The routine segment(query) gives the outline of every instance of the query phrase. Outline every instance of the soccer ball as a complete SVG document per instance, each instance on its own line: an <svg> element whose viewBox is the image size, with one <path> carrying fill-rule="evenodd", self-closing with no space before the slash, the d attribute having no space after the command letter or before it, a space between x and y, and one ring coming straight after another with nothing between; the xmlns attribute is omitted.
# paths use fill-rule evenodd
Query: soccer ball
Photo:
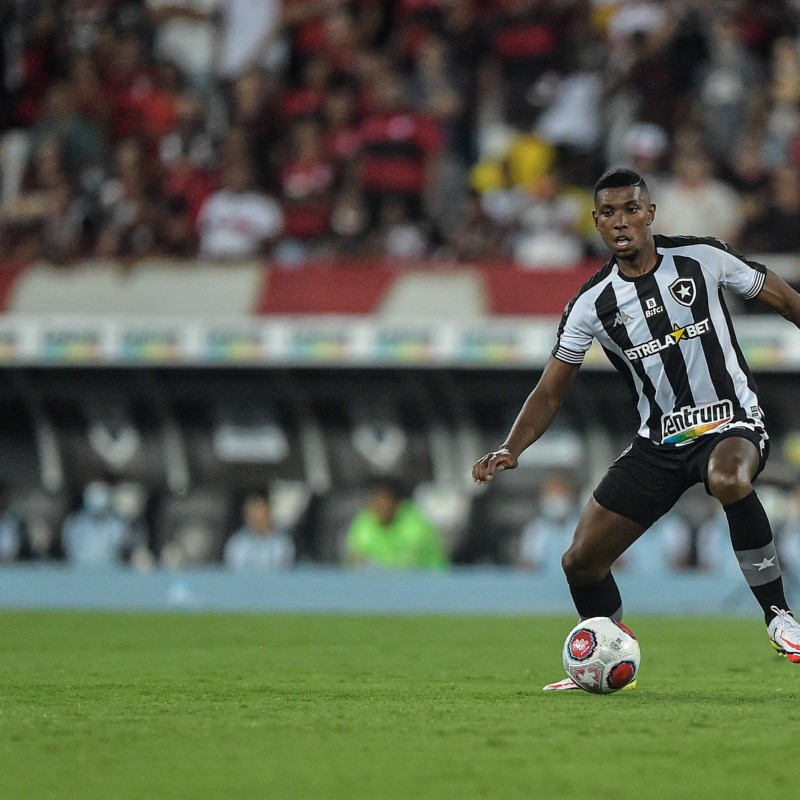
<svg viewBox="0 0 800 800"><path fill-rule="evenodd" d="M626 626L607 617L595 617L582 621L571 630L564 643L562 658L567 675L581 688L590 693L601 694L613 693L622 689L636 678L640 662L640 646L634 635Z"/></svg>

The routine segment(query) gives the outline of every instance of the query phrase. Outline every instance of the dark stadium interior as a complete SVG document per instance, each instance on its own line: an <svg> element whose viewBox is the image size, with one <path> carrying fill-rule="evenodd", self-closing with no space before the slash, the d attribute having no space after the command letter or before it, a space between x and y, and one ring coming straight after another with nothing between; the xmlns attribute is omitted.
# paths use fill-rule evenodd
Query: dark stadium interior
<svg viewBox="0 0 800 800"><path fill-rule="evenodd" d="M199 526L208 540L193 556L194 564L219 562L225 538L237 527L240 501L256 489L271 492L284 524L293 530L300 562L341 562L341 537L349 521L363 503L367 485L378 476L397 479L409 495L438 491L463 496L443 533L454 562L512 564L516 539L536 508L542 478L555 469L570 472L584 492L627 443L635 423L624 387L604 371L580 374L569 401L541 444L519 468L483 489L469 480L470 463L501 439L538 374L525 370L373 369L369 370L38 369L4 370L0 439L10 493L22 505L37 542L30 558L59 558L59 529L66 514L78 506L82 488L94 479L139 486L146 499L141 512L156 557L168 542ZM769 374L759 379L766 412L773 431L773 458L762 480L788 489L797 473L783 442L800 427L800 413L793 399L800 390L795 374ZM691 519L695 528L705 519Z"/></svg>

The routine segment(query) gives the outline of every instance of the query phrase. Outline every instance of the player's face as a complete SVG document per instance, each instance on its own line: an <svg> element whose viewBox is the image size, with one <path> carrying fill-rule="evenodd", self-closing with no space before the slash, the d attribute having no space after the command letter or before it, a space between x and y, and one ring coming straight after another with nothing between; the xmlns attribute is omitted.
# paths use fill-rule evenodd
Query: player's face
<svg viewBox="0 0 800 800"><path fill-rule="evenodd" d="M646 195L643 197L639 186L602 189L597 196L593 217L597 228L606 246L618 257L624 260L634 260L641 252L650 237L649 227L655 216L655 205L650 202Z"/></svg>

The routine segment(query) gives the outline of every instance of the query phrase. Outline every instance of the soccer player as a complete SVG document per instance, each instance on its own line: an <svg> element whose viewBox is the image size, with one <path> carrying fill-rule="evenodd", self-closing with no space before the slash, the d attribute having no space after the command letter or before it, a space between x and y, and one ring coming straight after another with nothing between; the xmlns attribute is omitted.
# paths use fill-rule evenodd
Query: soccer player
<svg viewBox="0 0 800 800"><path fill-rule="evenodd" d="M723 504L732 544L745 579L764 613L769 638L778 652L800 664L800 629L787 604L770 524L752 483L765 464L770 446L752 375L739 347L721 291L723 287L746 299L757 298L800 328L800 295L763 265L745 260L718 239L654 235L650 229L656 210L642 176L628 168L606 171L595 185L593 218L604 242L613 254L609 262L582 286L563 312L555 347L539 381L523 405L504 442L473 465L472 478L483 485L501 471L516 468L520 454L541 437L558 411L594 338L598 339L609 359L630 386L641 422L632 444L613 463L587 503L561 564L579 617L608 616L620 621L623 603L611 569L613 562L679 499L688 487L702 481L707 491ZM546 686L544 690L566 690L579 688L569 678Z"/></svg>

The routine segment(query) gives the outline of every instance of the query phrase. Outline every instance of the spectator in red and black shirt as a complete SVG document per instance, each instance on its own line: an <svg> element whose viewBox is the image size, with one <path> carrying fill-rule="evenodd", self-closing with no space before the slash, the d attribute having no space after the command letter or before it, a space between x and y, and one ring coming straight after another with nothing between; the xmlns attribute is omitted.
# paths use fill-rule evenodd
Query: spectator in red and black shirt
<svg viewBox="0 0 800 800"><path fill-rule="evenodd" d="M24 127L32 125L40 116L40 107L51 84L59 75L60 61L58 19L55 9L45 6L35 14L27 27L27 38L22 47L18 67L21 84L16 92L14 124Z"/></svg>
<svg viewBox="0 0 800 800"><path fill-rule="evenodd" d="M333 88L329 91L325 99L323 114L325 125L324 140L326 155L334 162L341 177L348 173L360 149L360 134L355 92L350 88L343 86Z"/></svg>
<svg viewBox="0 0 800 800"><path fill-rule="evenodd" d="M355 52L362 47L373 43L381 27L382 13L380 0L330 0L314 3L307 0L284 0L286 6L285 15L290 18L300 20L293 26L292 47L295 57L302 64L306 59L321 54L328 62L333 71L346 70Z"/></svg>
<svg viewBox="0 0 800 800"><path fill-rule="evenodd" d="M278 112L283 122L290 122L301 117L307 117L321 113L326 97L330 75L329 65L323 56L320 55L307 59L303 67L300 84L285 91L281 97L278 108Z"/></svg>
<svg viewBox="0 0 800 800"><path fill-rule="evenodd" d="M443 39L432 34L419 44L414 62L414 73L412 83L412 92L416 109L438 120L447 136L447 144L450 148L458 138L457 128L463 107L461 92L451 68L447 46Z"/></svg>
<svg viewBox="0 0 800 800"><path fill-rule="evenodd" d="M153 66L147 61L144 44L139 34L132 30L127 30L115 35L108 53L109 62L103 66L103 78L112 103L112 122L110 133L112 140L116 142L130 136L138 135L144 132L143 106L156 91L156 75Z"/></svg>
<svg viewBox="0 0 800 800"><path fill-rule="evenodd" d="M505 92L505 119L512 125L522 128L529 128L536 119L541 109L536 102L537 82L546 72L557 68L560 54L561 35L563 28L562 21L551 3L540 0L491 0L495 8L496 18L491 26L489 48L492 58L499 65L502 79L500 88Z"/></svg>
<svg viewBox="0 0 800 800"><path fill-rule="evenodd" d="M292 130L289 158L281 171L281 189L284 212L284 235L307 242L321 239L328 231L335 174L334 165L325 157L322 134L319 123L313 120L305 120L295 124Z"/></svg>
<svg viewBox="0 0 800 800"><path fill-rule="evenodd" d="M422 199L426 195L435 158L443 146L443 132L437 119L410 109L406 104L402 82L399 75L388 70L376 75L371 88L375 105L372 111L364 120L360 128L361 149L360 184L373 201L387 195L397 195L405 197L412 215L418 214Z"/></svg>

